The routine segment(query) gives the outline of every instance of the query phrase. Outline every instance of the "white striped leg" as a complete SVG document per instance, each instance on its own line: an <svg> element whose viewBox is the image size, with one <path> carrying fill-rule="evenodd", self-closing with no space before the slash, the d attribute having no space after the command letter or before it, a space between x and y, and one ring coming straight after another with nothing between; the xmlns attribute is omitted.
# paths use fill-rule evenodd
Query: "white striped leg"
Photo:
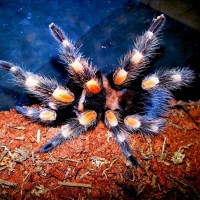
<svg viewBox="0 0 200 200"><path fill-rule="evenodd" d="M139 164L135 157L132 155L131 150L126 140L124 132L125 132L122 127L122 126L119 114L115 111L108 110L105 114L105 124L113 134L122 151L122 152L126 158L130 161L132 165L138 167L139 165Z"/></svg>
<svg viewBox="0 0 200 200"><path fill-rule="evenodd" d="M29 107L24 107L16 106L16 108L15 108L17 112L18 112L24 116L25 116L31 119L31 120L47 124L49 124L55 121L57 116L56 112L54 110L43 108L45 109L37 109Z"/></svg>
<svg viewBox="0 0 200 200"><path fill-rule="evenodd" d="M81 134L84 133L90 129L93 129L97 124L97 114L95 111L91 110L90 111L86 111L80 114L79 115L77 118L71 118L67 123L67 124L61 127L61 133L60 133L53 138L53 139L48 142L41 148L41 152L47 152L53 149L61 144L66 140L68 140Z"/></svg>
<svg viewBox="0 0 200 200"><path fill-rule="evenodd" d="M165 70L160 70L155 73L148 76L142 81L142 87L144 90L148 90L150 91L153 89L162 87L166 88L170 90L175 90L180 88L183 86L188 86L193 82L194 78L194 72L191 70L187 68L173 68L175 69Z"/></svg>
<svg viewBox="0 0 200 200"><path fill-rule="evenodd" d="M5 70L10 72L14 77L15 82L19 85L23 87L30 93L34 95L44 103L53 109L58 109L61 107L65 107L73 102L75 98L74 94L67 88L65 88L57 83L55 80L49 79L45 77L25 71L19 67L5 61L0 61L0 67L1 67Z"/></svg>
<svg viewBox="0 0 200 200"><path fill-rule="evenodd" d="M76 83L82 87L84 87L90 92L93 94L96 94L100 92L102 83L101 82L96 74L97 70L93 68L91 64L87 59L83 58L82 54L79 52L79 48L76 48L72 42L66 37L64 32L58 27L53 23L51 23L49 27L50 27L51 32L54 37L60 44L60 56L63 61L69 65L68 68L67 68L71 76L75 83Z"/></svg>
<svg viewBox="0 0 200 200"><path fill-rule="evenodd" d="M126 55L121 58L120 63L120 67L116 69L116 70L113 75L113 79L114 83L118 86L125 86L129 85L132 80L136 79L141 72L145 69L146 69L146 64L150 63L149 62L149 59L155 55L155 51L159 46L159 33L163 26L165 22L165 18L164 15L161 15L154 19L149 29L141 36L137 37L133 49L129 51Z"/></svg>

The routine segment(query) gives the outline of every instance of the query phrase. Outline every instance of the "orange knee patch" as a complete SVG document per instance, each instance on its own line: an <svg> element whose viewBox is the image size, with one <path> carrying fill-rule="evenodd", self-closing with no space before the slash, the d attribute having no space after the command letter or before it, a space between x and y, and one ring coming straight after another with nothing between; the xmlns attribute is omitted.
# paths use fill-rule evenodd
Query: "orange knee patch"
<svg viewBox="0 0 200 200"><path fill-rule="evenodd" d="M156 76L151 76L153 77L150 77L142 81L142 88L146 90L150 89L156 86L159 82L158 76L157 78Z"/></svg>
<svg viewBox="0 0 200 200"><path fill-rule="evenodd" d="M141 122L136 118L132 116L127 116L124 120L125 125L126 125L132 128L136 128L135 129L140 127L141 126Z"/></svg>
<svg viewBox="0 0 200 200"><path fill-rule="evenodd" d="M113 80L116 85L120 85L124 83L127 78L128 74L128 72L123 69L119 69L121 70L118 70L114 73L113 78Z"/></svg>
<svg viewBox="0 0 200 200"><path fill-rule="evenodd" d="M79 118L79 123L84 126L86 126L95 121L93 120L96 120L97 116L97 115L95 111L87 111L83 113L82 113Z"/></svg>
<svg viewBox="0 0 200 200"><path fill-rule="evenodd" d="M54 91L52 95L55 99L64 103L70 103L74 101L74 97L75 98L73 93L66 89L62 87L57 87Z"/></svg>
<svg viewBox="0 0 200 200"><path fill-rule="evenodd" d="M107 112L106 110L105 116L109 124L113 127L118 125L118 122L117 117L114 113L113 111L109 110Z"/></svg>
<svg viewBox="0 0 200 200"><path fill-rule="evenodd" d="M92 80L87 81L85 85L86 85L86 87L89 91L90 92L93 94L96 94L100 92L101 91L101 87L99 83L97 83L99 82L94 79L90 79Z"/></svg>

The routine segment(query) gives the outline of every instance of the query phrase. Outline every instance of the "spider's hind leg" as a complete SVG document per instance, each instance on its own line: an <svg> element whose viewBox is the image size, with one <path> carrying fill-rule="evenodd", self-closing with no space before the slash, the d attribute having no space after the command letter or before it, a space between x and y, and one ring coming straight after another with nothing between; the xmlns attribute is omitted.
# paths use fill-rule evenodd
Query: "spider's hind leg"
<svg viewBox="0 0 200 200"><path fill-rule="evenodd" d="M15 108L17 112L18 112L24 116L30 118L31 120L46 124L50 124L54 122L56 120L57 116L56 112L53 110L45 108L41 109L37 109L29 107L30 108L25 107L17 106Z"/></svg>
<svg viewBox="0 0 200 200"><path fill-rule="evenodd" d="M176 68L178 69L163 70L159 70L153 74L145 77L142 81L141 88L141 92L146 92L145 97L143 109L145 113L140 113L127 116L124 120L124 122L129 132L134 132L138 131L147 134L154 134L159 133L164 125L164 118L168 116L171 107L170 102L173 98L170 90L174 90L179 89L183 86L188 86L194 79L194 72L187 68Z"/></svg>
<svg viewBox="0 0 200 200"><path fill-rule="evenodd" d="M138 167L139 165L139 164L136 158L132 155L131 150L128 144L126 139L124 131L125 132L126 132L124 128L123 130L123 126L120 119L119 113L117 111L107 110L105 114L105 124L113 134L115 139L119 145L125 157L129 160L132 165Z"/></svg>
<svg viewBox="0 0 200 200"><path fill-rule="evenodd" d="M119 127L114 127L116 128L112 128L109 130L113 133L114 137L122 150L122 151L125 156L130 162L133 166L139 167L139 164L136 158L132 155L131 150L129 146L124 133L122 129L121 131Z"/></svg>
<svg viewBox="0 0 200 200"><path fill-rule="evenodd" d="M170 106L170 100L172 100L172 94L166 89L155 89L157 90L153 90L150 94L146 95L146 100L144 101L144 105L143 112L126 116L124 119L124 123L128 131L132 133L136 132L140 132L145 134L149 134L153 135L154 134L158 134L162 129L164 125L164 118L169 114Z"/></svg>

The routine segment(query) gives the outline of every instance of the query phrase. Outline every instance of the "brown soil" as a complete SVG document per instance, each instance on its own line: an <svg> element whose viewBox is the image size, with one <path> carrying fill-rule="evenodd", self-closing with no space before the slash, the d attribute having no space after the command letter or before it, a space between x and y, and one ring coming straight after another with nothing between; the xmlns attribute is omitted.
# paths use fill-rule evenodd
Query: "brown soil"
<svg viewBox="0 0 200 200"><path fill-rule="evenodd" d="M48 127L34 123L12 110L10 111L0 112L0 199L199 199L200 181L199 177L200 171L199 135L200 121L200 102L178 102L167 122L167 126L161 134L155 137L149 137L137 134L127 136L134 154L139 160L141 167L137 168L131 168L129 164L125 159L116 143L102 123L99 124L96 129L69 141L58 147L49 153L42 153L38 151L39 147L59 132L59 128Z"/></svg>

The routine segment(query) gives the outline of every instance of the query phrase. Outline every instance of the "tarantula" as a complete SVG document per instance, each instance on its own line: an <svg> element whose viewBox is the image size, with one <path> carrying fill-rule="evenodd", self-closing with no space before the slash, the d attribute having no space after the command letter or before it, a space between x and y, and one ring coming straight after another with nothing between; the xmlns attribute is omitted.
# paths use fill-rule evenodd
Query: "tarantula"
<svg viewBox="0 0 200 200"><path fill-rule="evenodd" d="M0 66L12 74L16 83L25 88L27 92L37 97L43 103L40 109L16 106L16 110L23 115L41 123L49 124L54 123L55 125L60 117L66 119L65 124L61 126L61 132L48 142L41 148L41 152L48 152L70 138L77 136L97 126L99 120L103 120L105 125L112 133L126 158L130 161L132 165L139 166L138 162L131 152L131 150L126 140L125 133L140 133L153 135L159 133L163 128L165 119L170 109L170 101L172 97L171 91L190 84L194 77L193 71L187 68L179 68L167 70L159 70L152 74L145 76L143 73L147 68L151 58L154 56L159 46L160 36L160 32L165 22L165 16L162 14L153 20L148 30L142 35L137 37L133 48L124 56L120 60L119 67L107 75L103 75L100 71L93 67L89 60L85 58L80 51L66 36L62 30L53 23L49 25L50 31L60 45L60 58L64 63L69 74L68 80L65 86L61 85L56 81L43 76L26 71L17 66L5 61L0 61Z"/></svg>

